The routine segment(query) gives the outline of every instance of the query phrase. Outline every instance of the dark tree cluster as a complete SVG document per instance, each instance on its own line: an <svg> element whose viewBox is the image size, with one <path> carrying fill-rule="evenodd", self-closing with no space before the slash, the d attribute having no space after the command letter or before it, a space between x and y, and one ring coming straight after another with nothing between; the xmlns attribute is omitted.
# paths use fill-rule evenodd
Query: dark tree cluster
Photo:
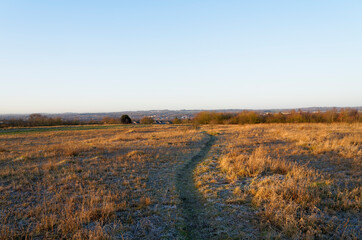
<svg viewBox="0 0 362 240"><path fill-rule="evenodd" d="M132 124L132 122L131 118L127 115L122 115L121 118L117 118L105 117L102 119L101 123L106 124Z"/></svg>
<svg viewBox="0 0 362 240"><path fill-rule="evenodd" d="M131 124L132 122L131 118L127 115L122 115L121 118L121 123L124 124Z"/></svg>

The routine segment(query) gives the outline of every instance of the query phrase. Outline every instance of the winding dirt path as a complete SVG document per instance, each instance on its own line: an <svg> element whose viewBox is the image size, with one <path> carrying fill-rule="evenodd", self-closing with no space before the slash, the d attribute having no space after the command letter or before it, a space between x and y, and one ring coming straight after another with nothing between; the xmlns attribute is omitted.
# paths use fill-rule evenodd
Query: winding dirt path
<svg viewBox="0 0 362 240"><path fill-rule="evenodd" d="M187 239L210 239L212 234L213 230L209 224L207 216L204 210L205 199L201 196L196 187L193 177L193 172L196 167L198 163L202 161L210 150L216 139L216 136L208 135L209 139L205 145L198 154L194 156L191 160L187 162L178 170L176 178L176 187L179 193L181 201L180 207L182 208L183 212L183 217L185 221L185 234Z"/></svg>

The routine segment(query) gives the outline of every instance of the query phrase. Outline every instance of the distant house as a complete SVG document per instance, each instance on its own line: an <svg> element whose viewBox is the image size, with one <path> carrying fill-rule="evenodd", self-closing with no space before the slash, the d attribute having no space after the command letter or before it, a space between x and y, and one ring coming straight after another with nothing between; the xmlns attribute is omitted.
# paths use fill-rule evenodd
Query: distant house
<svg viewBox="0 0 362 240"><path fill-rule="evenodd" d="M170 124L173 122L166 120L155 120L154 124L162 124L162 125L166 124Z"/></svg>
<svg viewBox="0 0 362 240"><path fill-rule="evenodd" d="M190 119L190 116L186 115L184 115L180 117L182 118L180 119Z"/></svg>

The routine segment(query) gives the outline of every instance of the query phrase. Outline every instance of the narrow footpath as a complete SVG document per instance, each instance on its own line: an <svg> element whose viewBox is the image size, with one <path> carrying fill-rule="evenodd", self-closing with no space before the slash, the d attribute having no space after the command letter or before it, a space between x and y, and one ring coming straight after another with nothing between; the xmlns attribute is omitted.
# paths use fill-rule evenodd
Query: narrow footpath
<svg viewBox="0 0 362 240"><path fill-rule="evenodd" d="M183 212L183 217L185 221L185 233L187 239L210 239L212 236L213 230L209 224L208 220L207 215L204 210L205 199L202 197L195 186L195 183L193 177L193 172L199 162L203 161L210 150L216 139L216 136L208 135L209 139L205 145L198 154L194 156L191 160L187 162L178 170L176 178L176 187L179 193L180 198L181 202L180 206Z"/></svg>

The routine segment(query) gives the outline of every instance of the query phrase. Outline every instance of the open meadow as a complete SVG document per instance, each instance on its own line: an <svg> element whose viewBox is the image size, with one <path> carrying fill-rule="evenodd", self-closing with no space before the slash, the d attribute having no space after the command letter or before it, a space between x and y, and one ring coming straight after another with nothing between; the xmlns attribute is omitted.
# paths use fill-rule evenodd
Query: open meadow
<svg viewBox="0 0 362 240"><path fill-rule="evenodd" d="M32 130L7 129L0 131L0 239L314 239L361 239L362 217L361 212L362 202L362 125L358 123L308 124L193 125L114 125L110 127L96 127Z"/></svg>
<svg viewBox="0 0 362 240"><path fill-rule="evenodd" d="M340 1L272 1L268 0L250 1L115 1L49 1L9 0L0 3L0 240L111 240L260 240L362 240L362 0Z"/></svg>
<svg viewBox="0 0 362 240"><path fill-rule="evenodd" d="M223 238L266 239L361 239L362 217L361 213L362 201L362 193L361 189L362 179L362 124L275 124L231 126L216 126L212 128L213 134L217 135L217 139L206 159L197 166L195 173L195 184L208 203L211 223L223 233Z"/></svg>
<svg viewBox="0 0 362 240"><path fill-rule="evenodd" d="M130 239L155 238L175 238L178 213L176 206L178 200L173 179L177 168L188 160L194 153L199 151L205 140L205 135L188 127L163 126L165 127L150 126L137 128L121 127L109 129L38 132L30 132L0 135L0 239L25 238L43 238L54 239L65 238L82 239L109 238Z"/></svg>

